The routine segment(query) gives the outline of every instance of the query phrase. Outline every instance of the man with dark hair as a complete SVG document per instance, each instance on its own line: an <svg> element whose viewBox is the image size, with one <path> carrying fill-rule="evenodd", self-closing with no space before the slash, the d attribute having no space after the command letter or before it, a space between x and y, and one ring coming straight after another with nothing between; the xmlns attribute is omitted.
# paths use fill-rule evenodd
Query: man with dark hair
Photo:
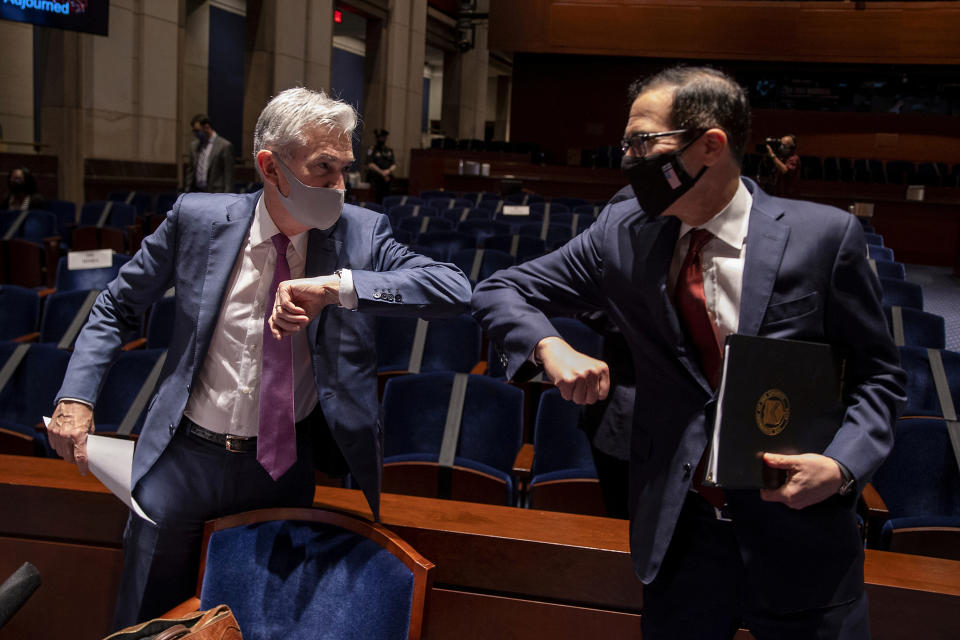
<svg viewBox="0 0 960 640"><path fill-rule="evenodd" d="M630 543L635 570L644 583L643 638L732 638L739 626L747 626L756 638L868 638L869 624L863 581L863 551L854 511L857 496L892 446L892 422L904 400L904 375L883 318L878 281L867 264L861 227L854 217L831 207L771 197L740 174L740 158L749 133L749 106L743 89L728 76L707 68L679 68L666 71L636 85L622 145L626 155L622 165L636 198L609 205L590 228L553 253L498 273L476 286L473 311L504 358L509 378L524 379L540 367L566 398L587 405L605 397L610 386L608 365L576 351L559 337L547 317L602 308L622 331L635 362L636 402L630 444ZM787 482L775 490L720 490L703 486L700 463L711 435L725 337L733 333L824 342L833 345L846 359L845 416L828 448L796 455L764 454L765 465L786 471Z"/></svg>
<svg viewBox="0 0 960 640"><path fill-rule="evenodd" d="M218 135L212 126L210 118L203 114L196 114L191 121L191 126L196 139L191 141L189 163L184 177L185 191L194 192L224 193L233 191L234 152L232 142Z"/></svg>

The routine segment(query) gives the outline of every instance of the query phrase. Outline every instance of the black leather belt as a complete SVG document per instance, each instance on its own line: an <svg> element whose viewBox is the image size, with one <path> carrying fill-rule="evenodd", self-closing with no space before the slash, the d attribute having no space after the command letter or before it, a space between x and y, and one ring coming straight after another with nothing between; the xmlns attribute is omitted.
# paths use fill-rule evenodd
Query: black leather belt
<svg viewBox="0 0 960 640"><path fill-rule="evenodd" d="M184 426L187 433L223 447L228 451L238 453L255 453L257 449L257 437L244 437L214 432L206 429L198 425L184 415L181 425Z"/></svg>

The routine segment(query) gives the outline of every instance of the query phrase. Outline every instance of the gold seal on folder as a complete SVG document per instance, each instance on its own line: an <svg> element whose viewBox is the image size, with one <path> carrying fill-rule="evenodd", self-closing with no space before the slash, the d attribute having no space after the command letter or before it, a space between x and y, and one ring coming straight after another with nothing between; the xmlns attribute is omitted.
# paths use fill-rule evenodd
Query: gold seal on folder
<svg viewBox="0 0 960 640"><path fill-rule="evenodd" d="M790 415L790 404L789 400L784 392L776 388L768 390L762 394L755 407L755 415L758 428L765 434L769 436L774 436L782 432L788 426Z"/></svg>

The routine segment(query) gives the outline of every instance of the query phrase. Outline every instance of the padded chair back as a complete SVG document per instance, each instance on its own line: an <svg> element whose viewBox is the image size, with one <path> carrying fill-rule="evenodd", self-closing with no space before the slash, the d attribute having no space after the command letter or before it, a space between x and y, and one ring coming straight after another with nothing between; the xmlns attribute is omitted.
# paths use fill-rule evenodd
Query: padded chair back
<svg viewBox="0 0 960 640"><path fill-rule="evenodd" d="M467 233L473 236L477 241L479 246L488 238L494 235L503 234L510 234L510 229L509 224L500 221L485 219L469 219L459 223L457 230L463 233Z"/></svg>
<svg viewBox="0 0 960 640"><path fill-rule="evenodd" d="M394 207L400 205L425 205L426 203L422 198L414 196L400 195L392 195L384 197L383 201L383 205L388 212Z"/></svg>
<svg viewBox="0 0 960 640"><path fill-rule="evenodd" d="M543 196L529 193L514 193L508 195L503 198L504 202L510 204L528 205L540 202L544 202Z"/></svg>
<svg viewBox="0 0 960 640"><path fill-rule="evenodd" d="M530 204L530 211L542 214L547 213L551 214L562 213L566 213L570 212L570 208L566 205L554 200L550 202L535 202Z"/></svg>
<svg viewBox="0 0 960 640"><path fill-rule="evenodd" d="M594 218L596 218L603 209L605 205L592 205L588 204L586 205L580 205L573 208L573 212L575 213L588 215Z"/></svg>
<svg viewBox="0 0 960 640"><path fill-rule="evenodd" d="M440 189L441 190L428 190L422 191L418 196L425 202L435 198L442 198L449 199L457 197L457 192Z"/></svg>
<svg viewBox="0 0 960 640"><path fill-rule="evenodd" d="M142 391L146 394L145 400L152 397L152 391L156 384L156 379L149 385L150 375L159 359L164 353L164 349L146 349L120 352L108 372L100 393L100 399L95 406L94 419L98 431L107 432L115 432L121 427L145 384L150 387ZM141 402L129 426L128 434L139 434L141 430L147 402Z"/></svg>
<svg viewBox="0 0 960 640"><path fill-rule="evenodd" d="M488 249L493 249L507 253L515 258L516 262L519 263L529 258L541 255L545 252L546 248L545 242L538 237L517 235L513 234L499 234L484 239L484 247Z"/></svg>
<svg viewBox="0 0 960 640"><path fill-rule="evenodd" d="M29 211L19 231L18 236L26 240L37 242L49 237L58 235L58 223L56 215L52 212L41 210L33 210Z"/></svg>
<svg viewBox="0 0 960 640"><path fill-rule="evenodd" d="M58 235L65 236L64 230L67 225L71 225L77 223L76 214L77 208L75 202L64 200L45 200L43 205L45 210L49 211L55 214L58 220Z"/></svg>
<svg viewBox="0 0 960 640"><path fill-rule="evenodd" d="M439 211L425 205L410 204L406 205L397 205L390 209L389 214L393 227L396 229L404 219L409 218L436 217L440 215Z"/></svg>
<svg viewBox="0 0 960 640"><path fill-rule="evenodd" d="M497 480L506 491L496 502L509 505L514 503L514 488L511 473L514 460L521 445L523 422L523 393L520 389L485 376L468 375L456 448L453 463ZM387 382L383 398L384 448L385 463L419 461L435 464L439 461L455 373L437 372L395 377ZM455 485L450 496L460 500ZM385 490L390 490L385 478Z"/></svg>
<svg viewBox="0 0 960 640"><path fill-rule="evenodd" d="M432 564L396 535L381 525L340 513L310 509L267 509L226 517L208 523L205 533L199 597L202 610L224 603L231 607L246 640L312 640L316 638L406 640L421 638L426 598L432 584Z"/></svg>
<svg viewBox="0 0 960 640"><path fill-rule="evenodd" d="M571 211L576 207L587 205L590 203L586 199L570 197L555 197L551 199L551 203L564 205Z"/></svg>
<svg viewBox="0 0 960 640"><path fill-rule="evenodd" d="M384 205L373 202L360 202L357 206L376 212L381 213L386 213L387 209Z"/></svg>
<svg viewBox="0 0 960 640"><path fill-rule="evenodd" d="M428 199L428 205L440 211L455 209L470 208L474 205L471 201L460 198L452 197L440 197Z"/></svg>
<svg viewBox="0 0 960 640"><path fill-rule="evenodd" d="M906 392L907 402L902 414L904 416L929 416L940 417L944 415L937 392L930 363L929 352L925 347L899 347L901 366L907 374ZM938 350L949 388L956 409L960 411L960 353L946 350Z"/></svg>
<svg viewBox="0 0 960 640"><path fill-rule="evenodd" d="M474 275L473 270L479 249L464 249L451 255L450 260L463 271L474 284L489 277L496 271L513 266L514 260L509 254L492 249L483 249L478 272Z"/></svg>
<svg viewBox="0 0 960 640"><path fill-rule="evenodd" d="M466 207L457 207L457 208L442 210L441 215L445 218L453 222L455 226L460 224L469 220L478 220L485 221L490 220L490 214L489 210Z"/></svg>
<svg viewBox="0 0 960 640"><path fill-rule="evenodd" d="M442 217L432 216L423 216L419 217L401 219L398 227L400 230L412 233L417 237L423 233L435 231L452 231L454 226L452 222Z"/></svg>
<svg viewBox="0 0 960 640"><path fill-rule="evenodd" d="M923 310L923 291L920 285L902 280L880 277L879 279L883 293L882 299L883 305L907 307Z"/></svg>
<svg viewBox="0 0 960 640"><path fill-rule="evenodd" d="M466 192L460 195L462 199L468 200L473 204L470 206L478 207L482 202L486 201L499 202L500 198L499 194L487 192Z"/></svg>
<svg viewBox="0 0 960 640"><path fill-rule="evenodd" d="M481 327L468 313L454 318L428 321L426 330L418 372L441 371L470 372L480 359L481 339ZM377 371L409 371L417 331L418 319L409 317L377 317L376 322Z"/></svg>
<svg viewBox="0 0 960 640"><path fill-rule="evenodd" d="M42 423L42 416L51 416L54 408L54 400L63 380L71 352L57 349L55 345L41 344L31 344L22 360L7 383L0 391L0 426L30 435L35 433L34 426ZM0 348L0 360L5 364L17 345L13 343L1 343Z"/></svg>
<svg viewBox="0 0 960 640"><path fill-rule="evenodd" d="M587 435L578 427L582 407L563 399L558 389L554 388L541 394L534 430L534 457L532 472L534 479L541 475L559 471L577 470L584 477L597 477Z"/></svg>
<svg viewBox="0 0 960 640"><path fill-rule="evenodd" d="M165 349L169 347L172 338L175 315L175 297L163 297L152 306L147 325L146 338L146 348L151 349Z"/></svg>
<svg viewBox="0 0 960 640"><path fill-rule="evenodd" d="M938 349L945 349L945 322L943 317L908 307L893 307L885 305L884 310L891 333L897 346L911 346Z"/></svg>
<svg viewBox="0 0 960 640"><path fill-rule="evenodd" d="M85 323L90 310L86 303L99 291L94 289L92 290L78 290L56 291L48 297L45 303L40 328L39 342L57 345L74 323L75 318L86 308L86 312L78 322ZM76 331L65 347L72 347L80 328L82 324L73 328Z"/></svg>
<svg viewBox="0 0 960 640"><path fill-rule="evenodd" d="M869 258L876 260L884 260L893 261L895 260L893 251L888 248L867 244L867 253Z"/></svg>
<svg viewBox="0 0 960 640"><path fill-rule="evenodd" d="M120 191L109 193L108 200L119 202L133 206L139 216L147 212L153 211L154 207L153 205L154 195L149 193L141 192Z"/></svg>
<svg viewBox="0 0 960 640"><path fill-rule="evenodd" d="M873 260L872 263L876 270L876 276L883 278L887 278L901 280L905 280L905 266L901 263L893 261L881 260Z"/></svg>
<svg viewBox="0 0 960 640"><path fill-rule="evenodd" d="M91 269L69 270L66 257L61 257L58 264L56 278L56 290L61 291L84 289L105 289L110 282L116 277L120 269L131 257L126 255L115 253L113 257L113 265L109 267Z"/></svg>
<svg viewBox="0 0 960 640"><path fill-rule="evenodd" d="M432 231L425 233L421 233L417 238L417 245L421 247L428 247L440 251L443 261L448 261L450 256L454 253L463 249L472 248L476 247L477 242L474 236L468 234L455 231Z"/></svg>
<svg viewBox="0 0 960 640"><path fill-rule="evenodd" d="M111 202L111 208L105 224L122 229L128 225L134 224L137 212L135 207L122 202ZM81 226L96 226L100 219L107 201L92 201L84 204L81 209L79 224Z"/></svg>
<svg viewBox="0 0 960 640"><path fill-rule="evenodd" d="M884 247L883 236L875 233L868 233L864 232L864 237L867 244L873 246Z"/></svg>
<svg viewBox="0 0 960 640"><path fill-rule="evenodd" d="M570 226L562 224L554 224L550 223L546 225L546 234L544 234L544 226L542 223L532 222L519 225L515 230L519 235L523 236L538 237L544 240L547 248L555 248L569 241L573 236Z"/></svg>
<svg viewBox="0 0 960 640"><path fill-rule="evenodd" d="M171 192L166 193L157 194L155 209L157 213L164 214L171 210L180 194Z"/></svg>
<svg viewBox="0 0 960 640"><path fill-rule="evenodd" d="M603 345L603 337L595 331L580 321L575 319L563 317L557 317L549 319L560 336L576 350L587 355L598 359L602 357ZM503 378L505 374L505 369L495 351L492 342L488 351L488 364L487 375L497 378Z"/></svg>
<svg viewBox="0 0 960 640"><path fill-rule="evenodd" d="M36 331L39 319L40 301L36 291L31 289L14 285L0 285L0 341L6 341Z"/></svg>

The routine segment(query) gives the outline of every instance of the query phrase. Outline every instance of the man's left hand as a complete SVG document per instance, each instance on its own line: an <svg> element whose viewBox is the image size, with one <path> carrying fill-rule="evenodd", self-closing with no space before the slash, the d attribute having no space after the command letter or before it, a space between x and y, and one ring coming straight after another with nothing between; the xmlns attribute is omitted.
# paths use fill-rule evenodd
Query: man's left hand
<svg viewBox="0 0 960 640"><path fill-rule="evenodd" d="M820 502L837 493L843 482L843 475L837 462L832 458L817 454L785 455L765 453L763 459L766 465L775 469L784 469L787 473L787 481L777 489L761 489L761 498L766 501L781 502L794 509L801 509Z"/></svg>
<svg viewBox="0 0 960 640"><path fill-rule="evenodd" d="M340 276L332 275L298 279L281 282L278 287L275 301L269 324L273 337L278 340L285 336L290 335L302 329L327 306L339 304L339 294Z"/></svg>

